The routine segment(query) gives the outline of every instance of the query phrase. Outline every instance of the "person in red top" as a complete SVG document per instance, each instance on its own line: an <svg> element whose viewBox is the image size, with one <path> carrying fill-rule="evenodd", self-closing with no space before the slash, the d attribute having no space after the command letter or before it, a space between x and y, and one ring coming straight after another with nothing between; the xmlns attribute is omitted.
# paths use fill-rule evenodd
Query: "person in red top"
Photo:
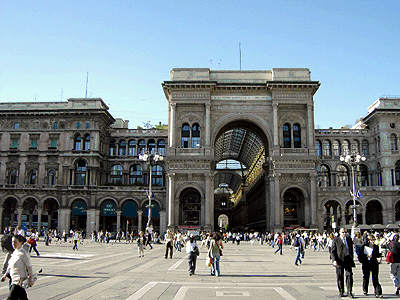
<svg viewBox="0 0 400 300"><path fill-rule="evenodd" d="M276 244L277 243L278 248L275 252L275 254L278 252L280 252L280 255L282 255L282 251L283 239L281 234L278 234L277 240Z"/></svg>

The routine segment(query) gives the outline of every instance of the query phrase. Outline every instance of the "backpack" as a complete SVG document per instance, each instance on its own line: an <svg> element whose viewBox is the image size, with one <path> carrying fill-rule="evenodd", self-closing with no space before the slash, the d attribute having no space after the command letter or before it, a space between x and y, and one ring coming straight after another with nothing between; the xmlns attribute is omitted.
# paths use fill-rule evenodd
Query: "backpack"
<svg viewBox="0 0 400 300"><path fill-rule="evenodd" d="M296 237L294 242L293 243L293 247L300 247L300 244L299 239L300 238Z"/></svg>
<svg viewBox="0 0 400 300"><path fill-rule="evenodd" d="M13 235L9 234L5 234L1 239L1 246L3 251L6 252L13 252L14 248L13 250L12 243L12 239Z"/></svg>

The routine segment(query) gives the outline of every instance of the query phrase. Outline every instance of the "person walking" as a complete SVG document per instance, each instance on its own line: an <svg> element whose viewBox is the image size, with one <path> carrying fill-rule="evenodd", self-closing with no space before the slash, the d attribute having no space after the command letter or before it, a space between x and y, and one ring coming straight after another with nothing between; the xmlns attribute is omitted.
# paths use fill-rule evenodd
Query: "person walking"
<svg viewBox="0 0 400 300"><path fill-rule="evenodd" d="M145 246L148 246L146 245L150 246L150 250L154 249L153 248L152 243L152 236L151 232L147 231L147 233L145 237L146 238L146 242Z"/></svg>
<svg viewBox="0 0 400 300"><path fill-rule="evenodd" d="M30 246L29 253L31 253L32 249L36 252L37 256L41 256L40 255L37 249L37 242L38 236L36 234L34 229L32 229L31 232L30 236L27 242Z"/></svg>
<svg viewBox="0 0 400 300"><path fill-rule="evenodd" d="M304 250L304 241L301 235L297 232L293 234L295 235L294 236L292 240L292 245L291 243L290 249L294 248L296 251L296 256L294 264L297 266L298 265L302 263L302 261L301 256Z"/></svg>
<svg viewBox="0 0 400 300"><path fill-rule="evenodd" d="M214 233L210 243L210 246L208 251L208 255L212 258L211 273L212 276L220 276L220 267L219 263L221 254L222 254L223 244L220 237L219 233Z"/></svg>
<svg viewBox="0 0 400 300"><path fill-rule="evenodd" d="M283 239L280 233L279 235L278 233L277 242L276 241L278 248L279 249L275 250L275 255L278 251L279 252L281 256L282 254Z"/></svg>
<svg viewBox="0 0 400 300"><path fill-rule="evenodd" d="M193 235L191 235L186 243L186 251L188 255L188 262L189 266L188 273L189 271L189 276L195 275L197 257L199 254L199 249Z"/></svg>
<svg viewBox="0 0 400 300"><path fill-rule="evenodd" d="M9 295L7 299L14 300L20 299L21 300L28 300L27 295L23 283L25 280L29 278L29 287L33 286L34 283L33 278L33 271L31 263L29 254L21 246L26 242L26 238L20 235L15 235L12 239L12 243L14 250L8 263L8 266L5 274L1 277L1 281L4 282L8 274L11 278L11 286Z"/></svg>
<svg viewBox="0 0 400 300"><path fill-rule="evenodd" d="M393 282L396 289L395 294L398 295L400 294L400 246L399 239L400 235L399 234L395 234L392 239L392 241L389 246L389 251L392 251L393 255L393 263L390 263L390 276Z"/></svg>
<svg viewBox="0 0 400 300"><path fill-rule="evenodd" d="M73 235L73 239L74 243L73 250L79 251L78 250L77 244L79 239L79 234L78 230L75 230L74 234Z"/></svg>
<svg viewBox="0 0 400 300"><path fill-rule="evenodd" d="M168 228L166 235L165 233L164 238L166 245L165 259L169 258L168 257L168 252L171 259L172 259L173 253L173 243L174 237L170 230Z"/></svg>
<svg viewBox="0 0 400 300"><path fill-rule="evenodd" d="M372 275L372 281L374 288L375 297L382 297L382 288L379 282L378 276L379 274L379 267L378 258L382 257L379 250L379 246L375 243L375 236L371 234L368 238L369 243L365 245L362 245L358 256L358 260L362 265L363 278L363 282L362 286L364 295L368 295L368 289L370 274Z"/></svg>
<svg viewBox="0 0 400 300"><path fill-rule="evenodd" d="M139 232L139 238L138 236L137 242L139 258L143 256L144 258L144 251L146 239L144 236L143 230Z"/></svg>
<svg viewBox="0 0 400 300"><path fill-rule="evenodd" d="M353 274L352 270L355 266L354 261L354 257L353 244L352 239L348 236L345 228L341 228L339 232L339 236L334 239L332 245L331 254L333 262L333 266L336 267L337 284L339 291L341 297L345 296L344 289L344 275L346 275L347 296L354 298L352 291L353 285Z"/></svg>

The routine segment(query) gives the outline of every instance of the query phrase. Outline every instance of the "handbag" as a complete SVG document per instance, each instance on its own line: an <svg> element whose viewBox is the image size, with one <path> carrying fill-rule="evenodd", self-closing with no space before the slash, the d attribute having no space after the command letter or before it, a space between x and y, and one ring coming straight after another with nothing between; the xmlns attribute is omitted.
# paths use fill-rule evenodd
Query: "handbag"
<svg viewBox="0 0 400 300"><path fill-rule="evenodd" d="M219 248L220 256L223 256L222 249L220 249Z"/></svg>
<svg viewBox="0 0 400 300"><path fill-rule="evenodd" d="M213 260L211 256L207 256L206 261L206 265L207 267L211 267L212 263Z"/></svg>
<svg viewBox="0 0 400 300"><path fill-rule="evenodd" d="M389 250L386 257L386 262L389 263L393 263L393 252L390 250Z"/></svg>
<svg viewBox="0 0 400 300"><path fill-rule="evenodd" d="M389 263L393 263L393 255L392 248L392 244L390 244L388 252L386 258L386 262Z"/></svg>

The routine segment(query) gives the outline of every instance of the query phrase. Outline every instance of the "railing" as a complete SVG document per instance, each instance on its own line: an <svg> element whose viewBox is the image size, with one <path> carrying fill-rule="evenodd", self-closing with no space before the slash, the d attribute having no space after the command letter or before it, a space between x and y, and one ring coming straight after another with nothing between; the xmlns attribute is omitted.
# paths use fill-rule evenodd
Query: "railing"
<svg viewBox="0 0 400 300"><path fill-rule="evenodd" d="M315 129L316 138L318 134L329 135L345 135L349 134L358 135L362 134L362 135L370 133L370 130L366 129L334 129L328 128L330 129Z"/></svg>
<svg viewBox="0 0 400 300"><path fill-rule="evenodd" d="M309 154L309 149L305 148L281 148L280 151L281 154L301 155L305 154Z"/></svg>

